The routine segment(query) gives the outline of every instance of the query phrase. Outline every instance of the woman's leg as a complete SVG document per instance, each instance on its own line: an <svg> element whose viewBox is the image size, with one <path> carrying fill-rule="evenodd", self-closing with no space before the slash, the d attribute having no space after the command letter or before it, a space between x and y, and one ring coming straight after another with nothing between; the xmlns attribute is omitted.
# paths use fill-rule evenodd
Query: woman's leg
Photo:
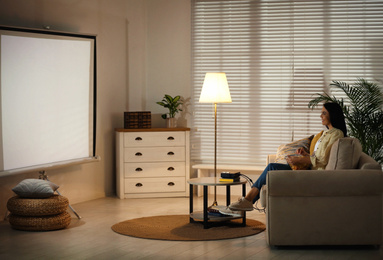
<svg viewBox="0 0 383 260"><path fill-rule="evenodd" d="M291 168L288 164L270 163L264 170L260 176L257 180L252 186L251 190L248 193L245 198L249 201L250 201L254 204L259 198L259 193L262 187L262 186L266 184L266 180L267 174L269 171L276 170L291 170Z"/></svg>
<svg viewBox="0 0 383 260"><path fill-rule="evenodd" d="M232 203L229 207L230 209L235 210L252 210L252 204L254 204L259 198L259 193L262 187L262 186L266 184L266 177L268 172L272 170L291 170L291 168L288 164L270 163L264 170L260 176L254 184L253 184L251 189L243 199L242 197L239 201Z"/></svg>
<svg viewBox="0 0 383 260"><path fill-rule="evenodd" d="M252 186L250 190L246 195L244 198L249 201L253 203L254 204L256 200L254 199L260 196L258 196L260 191L258 188Z"/></svg>

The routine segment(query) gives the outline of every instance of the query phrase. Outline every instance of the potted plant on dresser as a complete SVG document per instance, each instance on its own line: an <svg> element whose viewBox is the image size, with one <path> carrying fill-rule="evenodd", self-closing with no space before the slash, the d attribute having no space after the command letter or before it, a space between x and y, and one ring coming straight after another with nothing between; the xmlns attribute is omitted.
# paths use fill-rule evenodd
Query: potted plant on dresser
<svg viewBox="0 0 383 260"><path fill-rule="evenodd" d="M169 113L163 114L162 113L161 117L167 120L167 127L170 128L176 128L176 124L175 115L179 112L183 110L178 107L183 104L179 95L178 95L174 97L169 96L171 95L165 94L162 100L163 101L155 102L159 105L169 109Z"/></svg>

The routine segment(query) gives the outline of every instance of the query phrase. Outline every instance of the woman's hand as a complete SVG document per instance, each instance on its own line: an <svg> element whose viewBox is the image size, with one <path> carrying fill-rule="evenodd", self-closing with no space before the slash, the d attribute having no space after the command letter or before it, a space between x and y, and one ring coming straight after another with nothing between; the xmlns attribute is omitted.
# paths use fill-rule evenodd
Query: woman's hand
<svg viewBox="0 0 383 260"><path fill-rule="evenodd" d="M296 150L296 154L298 154L304 156L309 156L309 152L308 154L305 149L301 147Z"/></svg>
<svg viewBox="0 0 383 260"><path fill-rule="evenodd" d="M306 151L305 155L301 155L293 156L295 155L287 156L285 158L287 162L290 166L293 165L311 165L311 161L309 156L307 152Z"/></svg>
<svg viewBox="0 0 383 260"><path fill-rule="evenodd" d="M285 157L285 158L288 164L293 165L299 164L300 160L301 162L302 156L298 156L290 155L288 156Z"/></svg>

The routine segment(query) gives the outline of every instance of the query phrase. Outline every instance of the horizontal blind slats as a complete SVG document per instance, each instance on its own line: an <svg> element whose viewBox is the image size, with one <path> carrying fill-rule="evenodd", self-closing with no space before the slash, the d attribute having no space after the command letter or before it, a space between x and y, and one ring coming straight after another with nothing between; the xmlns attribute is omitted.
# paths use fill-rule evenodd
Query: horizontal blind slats
<svg viewBox="0 0 383 260"><path fill-rule="evenodd" d="M358 77L372 79L383 74L383 49L381 38L383 34L383 1L335 1L297 1L263 0L259 1L243 0L234 1L194 0L192 9L193 25L192 45L193 61L193 86L192 103L193 107L192 160L200 162L212 162L214 158L214 108L212 104L203 104L198 101L205 73L217 71L226 72L232 97L233 104L218 104L218 162L263 165L267 154L274 153L280 144L299 139L315 133L322 129L319 116L320 107L314 110L307 109L307 103L318 93L325 91L341 96L340 92L329 89L329 83L333 80L352 82Z"/></svg>

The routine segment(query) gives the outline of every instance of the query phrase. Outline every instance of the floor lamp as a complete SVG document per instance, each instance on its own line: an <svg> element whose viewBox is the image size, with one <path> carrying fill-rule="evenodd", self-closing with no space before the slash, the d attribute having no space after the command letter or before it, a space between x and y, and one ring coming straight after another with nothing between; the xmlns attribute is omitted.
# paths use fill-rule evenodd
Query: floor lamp
<svg viewBox="0 0 383 260"><path fill-rule="evenodd" d="M215 122L214 141L214 173L215 179L217 176L217 103L230 103L232 102L229 88L226 76L226 74L222 72L213 72L209 73L206 73L200 97L199 102L204 103L214 103ZM214 185L214 201L212 206L216 206L217 202L216 198L217 194L216 189L218 188Z"/></svg>

